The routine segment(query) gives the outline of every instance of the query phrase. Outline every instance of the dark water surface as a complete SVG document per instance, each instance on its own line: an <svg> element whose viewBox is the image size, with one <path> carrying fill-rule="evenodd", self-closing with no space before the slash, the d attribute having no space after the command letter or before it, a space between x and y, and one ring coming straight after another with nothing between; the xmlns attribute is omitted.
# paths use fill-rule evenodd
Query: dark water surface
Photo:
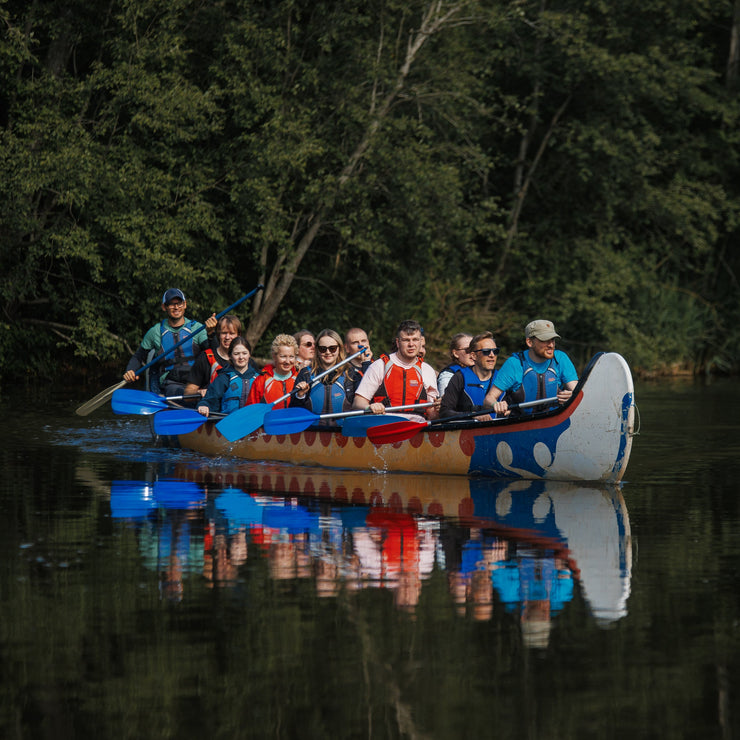
<svg viewBox="0 0 740 740"><path fill-rule="evenodd" d="M708 387L685 383L636 388L642 426L622 488L532 483L505 484L454 478L341 473L212 459L152 447L143 417L116 417L104 408L83 419L73 409L88 397L4 397L0 405L3 421L0 538L0 738L468 738L740 737L740 382L718 382Z"/></svg>

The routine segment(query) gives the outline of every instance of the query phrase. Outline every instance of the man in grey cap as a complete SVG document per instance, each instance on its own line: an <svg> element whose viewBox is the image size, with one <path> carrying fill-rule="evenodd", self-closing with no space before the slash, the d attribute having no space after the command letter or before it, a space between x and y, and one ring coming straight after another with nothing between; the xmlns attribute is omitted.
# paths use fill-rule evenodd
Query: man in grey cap
<svg viewBox="0 0 740 740"><path fill-rule="evenodd" d="M484 406L492 407L499 416L509 414L508 406L512 403L519 403L557 396L558 404L563 404L569 399L578 381L577 372L571 360L564 352L555 349L555 340L560 338L552 322L541 319L530 322L525 328L525 339L528 349L514 354L508 358L499 371L496 378L496 385L489 390L484 401ZM545 406L535 407L541 411Z"/></svg>
<svg viewBox="0 0 740 740"><path fill-rule="evenodd" d="M195 355L201 350L209 347L209 335L214 332L216 323L215 314L206 321L206 330L199 322L187 319L185 313L187 306L184 294L179 288L169 288L162 296L162 310L166 315L166 319L151 327L146 333L139 347L131 358L123 375L124 380L132 384L138 377L137 370L148 362L149 353L153 350L157 354L164 354L163 361L156 368L151 377L151 390L168 396L182 394L187 377ZM174 345L188 337L178 348Z"/></svg>

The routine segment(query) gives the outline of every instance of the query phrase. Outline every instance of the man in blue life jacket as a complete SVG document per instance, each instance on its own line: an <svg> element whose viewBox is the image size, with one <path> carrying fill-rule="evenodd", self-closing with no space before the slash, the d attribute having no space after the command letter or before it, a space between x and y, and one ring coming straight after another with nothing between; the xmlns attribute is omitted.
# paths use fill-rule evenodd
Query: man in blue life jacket
<svg viewBox="0 0 740 740"><path fill-rule="evenodd" d="M216 322L215 314L206 321L205 328L198 322L185 318L187 303L183 292L175 288L169 288L162 297L162 310L166 315L166 319L150 328L146 333L139 347L132 356L123 375L123 379L130 383L138 379L137 370L147 363L150 351L163 355L161 362L153 368L151 390L166 396L181 395L194 358L200 350L209 348L209 335L215 331ZM173 347L186 337L189 338L178 347Z"/></svg>
<svg viewBox="0 0 740 740"><path fill-rule="evenodd" d="M571 360L564 352L555 349L555 340L560 338L551 322L541 319L530 322L525 329L525 339L528 349L515 353L508 358L497 374L495 384L486 394L483 405L492 408L498 416L510 414L509 404L527 402L557 396L557 402L562 405L570 398L578 380L577 372ZM498 401L502 393L506 393L504 400ZM541 406L536 410L543 410L549 407Z"/></svg>

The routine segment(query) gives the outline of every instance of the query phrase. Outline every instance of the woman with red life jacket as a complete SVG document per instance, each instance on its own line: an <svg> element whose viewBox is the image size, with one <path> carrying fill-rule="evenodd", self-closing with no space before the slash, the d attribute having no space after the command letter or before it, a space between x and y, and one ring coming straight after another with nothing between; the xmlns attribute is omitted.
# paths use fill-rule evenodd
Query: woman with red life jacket
<svg viewBox="0 0 740 740"><path fill-rule="evenodd" d="M397 406L438 400L437 379L434 369L418 357L421 344L422 330L417 321L407 320L401 323L397 329L395 343L396 351L388 355L381 355L379 359L372 363L365 373L356 391L352 408L361 410L370 407L373 414L384 414L386 406ZM426 414L429 419L437 418L439 405L428 408Z"/></svg>
<svg viewBox="0 0 740 740"><path fill-rule="evenodd" d="M205 396L208 386L215 380L218 373L221 369L229 364L229 348L233 339L241 334L242 324L238 317L232 314L227 314L217 321L216 334L217 344L215 348L209 348L199 353L189 373L185 387L184 393L188 395L200 393L201 397Z"/></svg>
<svg viewBox="0 0 740 740"><path fill-rule="evenodd" d="M339 334L332 329L323 329L316 339L316 357L311 367L304 367L297 375L290 406L307 408L317 415L336 413L346 410L348 392L351 393L354 384L348 374L348 367L344 365L327 374L317 382L313 380L315 376L324 373L345 360L345 350Z"/></svg>
<svg viewBox="0 0 740 740"><path fill-rule="evenodd" d="M246 405L252 385L258 373L250 366L251 347L248 341L242 337L235 337L230 343L228 364L219 371L214 381L210 384L204 397L198 406L198 412L207 417L213 412L230 413Z"/></svg>
<svg viewBox="0 0 740 740"><path fill-rule="evenodd" d="M279 334L274 339L271 346L272 363L265 366L262 373L257 377L252 386L247 403L272 403L281 397L293 391L295 380L298 372L295 367L298 346L294 337L286 334ZM289 404L289 399L285 399L274 406L275 409L286 408Z"/></svg>

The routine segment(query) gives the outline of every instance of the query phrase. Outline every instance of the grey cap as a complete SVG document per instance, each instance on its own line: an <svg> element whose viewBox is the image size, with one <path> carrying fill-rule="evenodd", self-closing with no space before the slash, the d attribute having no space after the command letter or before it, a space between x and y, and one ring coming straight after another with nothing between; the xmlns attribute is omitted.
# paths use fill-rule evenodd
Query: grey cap
<svg viewBox="0 0 740 740"><path fill-rule="evenodd" d="M560 338L560 335L558 335L552 322L545 320L535 320L526 325L525 331L525 338L531 338L533 337L542 341L548 341L551 339Z"/></svg>

